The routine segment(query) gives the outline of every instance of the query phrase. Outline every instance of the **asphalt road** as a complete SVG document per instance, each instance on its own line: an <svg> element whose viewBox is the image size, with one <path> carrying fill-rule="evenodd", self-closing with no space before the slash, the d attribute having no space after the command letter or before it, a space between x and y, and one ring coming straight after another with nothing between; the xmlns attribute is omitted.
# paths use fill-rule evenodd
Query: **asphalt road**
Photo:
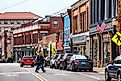
<svg viewBox="0 0 121 81"><path fill-rule="evenodd" d="M46 69L46 73L43 73L40 68L39 73L36 73L34 72L35 68L36 67L32 68L28 66L23 67L19 67L19 64L14 64L16 63L11 64L7 63L8 64L4 64L0 63L0 81L104 81L104 74L93 72L73 72L64 70L60 70L56 69L44 68Z"/></svg>
<svg viewBox="0 0 121 81"><path fill-rule="evenodd" d="M105 81L104 78L104 74L102 74L94 72L75 72L60 70L56 69L44 68L46 69L46 73L42 73L41 68L39 71L39 75L43 78L44 78L45 81ZM32 71L33 73L35 68L29 68L28 69L31 73Z"/></svg>
<svg viewBox="0 0 121 81"><path fill-rule="evenodd" d="M4 64L0 63L0 81L39 81L41 80L35 77L37 76L35 76L31 73L26 70L27 69L21 68L20 69L19 64L10 64L8 63Z"/></svg>

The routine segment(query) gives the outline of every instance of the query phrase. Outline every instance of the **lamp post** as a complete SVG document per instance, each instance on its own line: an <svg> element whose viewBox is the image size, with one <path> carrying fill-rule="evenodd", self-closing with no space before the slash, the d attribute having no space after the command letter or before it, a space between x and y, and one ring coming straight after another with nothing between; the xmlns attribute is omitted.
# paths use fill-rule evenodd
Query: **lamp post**
<svg viewBox="0 0 121 81"><path fill-rule="evenodd" d="M116 34L117 30L116 28L117 22L115 18L112 19L113 31L112 29L113 33L112 36L114 36ZM116 56L116 45L112 40L112 60L114 60Z"/></svg>
<svg viewBox="0 0 121 81"><path fill-rule="evenodd" d="M73 54L73 34L71 32L70 37L70 43L71 51Z"/></svg>
<svg viewBox="0 0 121 81"><path fill-rule="evenodd" d="M50 41L50 60L52 56L52 41Z"/></svg>

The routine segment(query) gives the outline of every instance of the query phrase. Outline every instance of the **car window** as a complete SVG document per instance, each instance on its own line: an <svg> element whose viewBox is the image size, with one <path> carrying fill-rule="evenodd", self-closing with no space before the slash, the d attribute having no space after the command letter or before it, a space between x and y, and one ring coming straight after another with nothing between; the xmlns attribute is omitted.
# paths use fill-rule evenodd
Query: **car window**
<svg viewBox="0 0 121 81"><path fill-rule="evenodd" d="M117 56L114 60L114 61L119 60L121 60L121 56Z"/></svg>
<svg viewBox="0 0 121 81"><path fill-rule="evenodd" d="M113 63L115 64L121 64L121 60L118 60Z"/></svg>
<svg viewBox="0 0 121 81"><path fill-rule="evenodd" d="M57 59L58 55L55 55L53 59Z"/></svg>

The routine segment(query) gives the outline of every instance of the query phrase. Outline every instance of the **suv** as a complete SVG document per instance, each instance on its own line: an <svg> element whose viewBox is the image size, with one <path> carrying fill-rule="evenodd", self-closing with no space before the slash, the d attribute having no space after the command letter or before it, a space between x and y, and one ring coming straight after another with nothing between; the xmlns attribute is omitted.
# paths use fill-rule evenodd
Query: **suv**
<svg viewBox="0 0 121 81"><path fill-rule="evenodd" d="M64 69L64 71L67 67L67 61L69 61L71 57L72 55L73 57L73 53L65 53L61 61L60 60L60 64L59 69Z"/></svg>
<svg viewBox="0 0 121 81"><path fill-rule="evenodd" d="M20 67L23 67L25 65L31 65L31 67L34 67L35 63L35 61L33 57L31 56L23 56L22 61L21 59Z"/></svg>
<svg viewBox="0 0 121 81"><path fill-rule="evenodd" d="M105 80L107 81L111 81L112 77L113 78L117 79L117 81L121 81L121 55L119 56L118 56L114 59L115 60L111 62L106 66L105 71Z"/></svg>

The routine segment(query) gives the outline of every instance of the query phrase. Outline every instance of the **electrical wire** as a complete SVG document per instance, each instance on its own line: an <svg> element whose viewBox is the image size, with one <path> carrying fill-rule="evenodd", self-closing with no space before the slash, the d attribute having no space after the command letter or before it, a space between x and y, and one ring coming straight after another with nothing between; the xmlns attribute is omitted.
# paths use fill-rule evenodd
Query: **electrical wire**
<svg viewBox="0 0 121 81"><path fill-rule="evenodd" d="M20 4L22 4L28 1L29 0L25 0L20 2L19 2L15 4L8 6L4 8L0 9L0 11L10 8L16 6Z"/></svg>

